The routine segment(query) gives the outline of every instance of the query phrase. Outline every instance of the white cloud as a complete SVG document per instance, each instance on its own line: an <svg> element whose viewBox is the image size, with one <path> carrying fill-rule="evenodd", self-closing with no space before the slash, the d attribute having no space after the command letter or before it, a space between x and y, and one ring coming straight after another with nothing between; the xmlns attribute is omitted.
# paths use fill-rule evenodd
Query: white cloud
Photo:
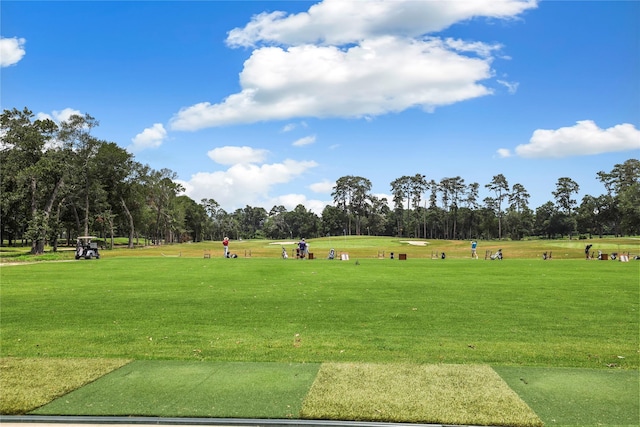
<svg viewBox="0 0 640 427"><path fill-rule="evenodd" d="M35 113L36 120L51 120L58 125L63 122L67 121L70 117L74 115L78 115L82 116L82 113L78 110L70 108L66 108L62 110L55 110L50 114L42 112ZM63 145L62 141L56 139L52 139L45 144L45 149L56 148L60 147Z"/></svg>
<svg viewBox="0 0 640 427"><path fill-rule="evenodd" d="M242 91L231 95L218 105L204 102L180 110L171 120L172 128L178 130L193 130L230 124L250 123L268 120L284 120L296 117L354 117L375 116L419 106L430 112L433 108L491 94L491 90L478 82L492 77L491 59L466 56L457 53L444 41L437 39L415 40L388 36L368 40L344 50L334 47L305 45L288 48L268 47L255 50L245 63L240 78Z"/></svg>
<svg viewBox="0 0 640 427"><path fill-rule="evenodd" d="M76 115L82 116L83 114L78 110L70 108L66 108L62 110L55 110L50 114L42 112L37 113L35 116L37 120L41 120L48 119L53 121L59 124L68 120L71 116Z"/></svg>
<svg viewBox="0 0 640 427"><path fill-rule="evenodd" d="M308 200L304 194L291 193L278 196L270 200L274 206L282 205L289 211L294 210L296 206L300 204L304 205L308 209L306 204Z"/></svg>
<svg viewBox="0 0 640 427"><path fill-rule="evenodd" d="M510 150L509 149L501 148L497 150L497 153L500 158L507 158L512 156L512 154Z"/></svg>
<svg viewBox="0 0 640 427"><path fill-rule="evenodd" d="M309 145L315 143L316 139L316 135L310 135L312 136L307 136L294 141L292 145L297 147Z"/></svg>
<svg viewBox="0 0 640 427"><path fill-rule="evenodd" d="M312 212L321 217L322 212L327 205L331 205L333 202L332 200L322 201L324 200L310 199L306 199L303 204L307 210Z"/></svg>
<svg viewBox="0 0 640 427"><path fill-rule="evenodd" d="M326 193L330 194L335 186L335 181L324 180L321 182L315 183L310 185L309 187L313 192L318 193Z"/></svg>
<svg viewBox="0 0 640 427"><path fill-rule="evenodd" d="M241 147L233 146L226 146L220 147L211 150L207 153L210 158L217 163L225 165L232 165L246 163L262 163L266 158L268 154L268 151L263 149L256 149L246 146Z"/></svg>
<svg viewBox="0 0 640 427"><path fill-rule="evenodd" d="M289 123L283 127L282 132L288 132L292 131L296 128L296 124L292 123Z"/></svg>
<svg viewBox="0 0 640 427"><path fill-rule="evenodd" d="M510 82L503 80L497 80L497 84L498 83L504 86L505 86L510 94L515 94L517 91L519 84L518 82Z"/></svg>
<svg viewBox="0 0 640 427"><path fill-rule="evenodd" d="M478 17L506 19L515 17L527 10L537 6L537 1L507 0L441 1L391 0L378 0L363 2L336 0L325 0L314 5L306 12L290 15L280 11L258 14L243 28L235 28L229 32L227 43L233 47L240 46L251 47L260 42L264 43L288 45L312 44L341 45L389 34L395 34L406 37L415 37L443 30L455 23Z"/></svg>
<svg viewBox="0 0 640 427"><path fill-rule="evenodd" d="M56 110L55 109L52 113L54 120L59 123L68 121L71 117L72 116L76 115L83 116L83 114L78 110L70 108L66 108L60 111Z"/></svg>
<svg viewBox="0 0 640 427"><path fill-rule="evenodd" d="M141 133L137 134L132 140L133 144L128 147L129 151L135 152L150 148L157 148L162 144L167 137L167 132L162 124L156 122L152 127L144 129Z"/></svg>
<svg viewBox="0 0 640 427"><path fill-rule="evenodd" d="M289 123L284 126L282 130L282 132L288 132L292 131L298 127L307 128L307 123L303 121L302 121L298 123Z"/></svg>
<svg viewBox="0 0 640 427"><path fill-rule="evenodd" d="M501 45L424 36L444 29L455 23L478 17L512 19L529 9L537 7L537 0L485 0L444 2L405 0L374 0L363 2L336 0L325 0L310 7L307 12L289 15L283 12L257 14L245 27L230 30L227 40L229 46L256 47L240 75L241 91L230 95L218 103L204 102L182 108L171 120L171 128L178 130L194 130L231 124L251 123L270 120L287 120L299 117L353 117L370 119L376 116L418 107L431 112L437 107L491 94L491 90L480 82L494 77L490 65ZM285 132L293 127L287 124Z"/></svg>
<svg viewBox="0 0 640 427"><path fill-rule="evenodd" d="M324 201L316 199L308 199L304 194L287 194L276 197L270 200L268 203L269 208L264 207L267 211L271 208L269 207L282 205L289 211L294 210L297 206L301 204L309 211L313 212L317 215L320 216L327 204L332 204L332 201Z"/></svg>
<svg viewBox="0 0 640 427"><path fill-rule="evenodd" d="M563 127L556 130L549 130L541 129L535 130L528 144L518 145L515 149L516 154L521 157L532 158L559 158L573 156L590 155L613 152L636 150L640 149L640 131L634 125L626 123L617 125L606 129L601 129L591 120L583 120L570 127Z"/></svg>
<svg viewBox="0 0 640 427"><path fill-rule="evenodd" d="M41 112L39 112L35 114L36 121L37 120L47 120L45 119L53 120L53 117L49 114Z"/></svg>
<svg viewBox="0 0 640 427"><path fill-rule="evenodd" d="M315 161L299 161L288 159L280 163L266 164L257 164L244 162L231 165L226 171L202 172L192 175L189 181L179 181L185 188L187 195L194 200L200 200L204 198L213 198L222 206L231 211L248 205L253 206L262 206L269 210L274 204L278 204L275 199L270 196L270 191L275 185L287 183L301 176L308 170L317 166ZM225 162L232 158L221 154L218 158ZM293 207L285 205L288 209ZM233 150L225 150L229 153Z"/></svg>
<svg viewBox="0 0 640 427"><path fill-rule="evenodd" d="M503 45L497 44L489 44L481 42L472 42L464 40L449 38L447 38L442 40L444 46L445 46L451 50L459 52L471 53L486 58L490 58L493 54L501 49Z"/></svg>
<svg viewBox="0 0 640 427"><path fill-rule="evenodd" d="M16 64L23 58L26 53L24 45L27 41L23 38L8 38L0 37L0 67L7 67Z"/></svg>

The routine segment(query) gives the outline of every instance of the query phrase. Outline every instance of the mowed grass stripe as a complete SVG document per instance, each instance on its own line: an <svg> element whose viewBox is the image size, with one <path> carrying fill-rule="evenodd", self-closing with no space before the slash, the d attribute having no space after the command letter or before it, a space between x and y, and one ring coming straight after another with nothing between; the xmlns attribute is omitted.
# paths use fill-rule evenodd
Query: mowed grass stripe
<svg viewBox="0 0 640 427"><path fill-rule="evenodd" d="M592 426L614 425L619 426L636 426L640 424L640 373L636 370L626 370L614 369L602 370L571 368L508 367L495 367L496 372L505 380L540 417L548 425L569 425Z"/></svg>
<svg viewBox="0 0 640 427"><path fill-rule="evenodd" d="M319 364L311 364L169 361L136 361L31 413L37 415L147 416L172 417L277 418L297 418L304 398L316 376Z"/></svg>
<svg viewBox="0 0 640 427"><path fill-rule="evenodd" d="M465 425L543 426L542 422L532 410L526 405L490 367L481 365L435 365L389 364L325 363L321 368L302 409L302 417L312 419L356 420L398 422L438 423Z"/></svg>
<svg viewBox="0 0 640 427"><path fill-rule="evenodd" d="M119 258L88 262L45 264L3 267L0 294L2 355L28 357L115 357L141 359L216 360L220 361L478 363L501 365L589 367L602 368L612 363L624 368L638 368L638 272L636 264L611 262L518 260L491 261L455 260L362 260L358 263L321 260L239 259Z"/></svg>
<svg viewBox="0 0 640 427"><path fill-rule="evenodd" d="M117 359L79 358L62 359L50 358L9 358L0 358L0 413L6 415L23 414L42 405L46 404L56 398L72 391L130 362L130 360Z"/></svg>

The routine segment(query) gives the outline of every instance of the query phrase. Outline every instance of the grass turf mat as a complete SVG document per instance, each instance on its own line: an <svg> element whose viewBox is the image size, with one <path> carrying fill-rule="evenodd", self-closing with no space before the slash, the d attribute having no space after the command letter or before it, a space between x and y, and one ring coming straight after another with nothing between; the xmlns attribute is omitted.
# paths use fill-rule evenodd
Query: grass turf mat
<svg viewBox="0 0 640 427"><path fill-rule="evenodd" d="M110 415L180 417L297 418L304 398L316 375L319 368L317 364L212 362L158 361L136 361L84 387L33 412L36 415L86 415L105 416Z"/></svg>
<svg viewBox="0 0 640 427"><path fill-rule="evenodd" d="M0 393L2 397L0 401L0 414L21 414L45 404L52 400L88 383L105 374L126 364L130 360L120 359L105 359L97 358L93 359L77 358L64 359L50 358L23 358L5 357L0 359Z"/></svg>
<svg viewBox="0 0 640 427"><path fill-rule="evenodd" d="M494 367L495 371L500 375L541 418L547 426L584 426L621 425L640 426L640 392L639 388L640 373L636 370L622 370L618 369L602 370L571 368L505 367Z"/></svg>
<svg viewBox="0 0 640 427"><path fill-rule="evenodd" d="M491 368L485 365L443 365L344 363L324 363L303 405L301 414L303 418L367 421L407 422L485 425L532 426L541 426L542 422L536 415Z"/></svg>

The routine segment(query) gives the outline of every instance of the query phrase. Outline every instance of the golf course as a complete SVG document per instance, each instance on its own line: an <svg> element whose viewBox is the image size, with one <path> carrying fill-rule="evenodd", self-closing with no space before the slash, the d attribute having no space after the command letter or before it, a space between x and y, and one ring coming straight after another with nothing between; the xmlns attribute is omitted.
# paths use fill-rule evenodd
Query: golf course
<svg viewBox="0 0 640 427"><path fill-rule="evenodd" d="M64 415L380 421L400 423L507 426L593 426L638 425L640 401L639 377L640 283L640 238L613 238L581 240L478 241L478 259L471 259L470 241L422 241L384 237L346 236L308 240L313 259L295 259L295 241L231 241L229 248L238 258L224 259L221 241L100 251L101 259L73 260L73 249L33 257L26 255L28 248L2 248L0 271L0 415ZM616 260L585 259L585 244L593 244L592 251L616 255ZM499 248L505 256L501 261L490 258ZM619 262L620 254L631 254L629 262ZM326 259L332 248L337 258ZM290 257L283 260L283 247Z"/></svg>

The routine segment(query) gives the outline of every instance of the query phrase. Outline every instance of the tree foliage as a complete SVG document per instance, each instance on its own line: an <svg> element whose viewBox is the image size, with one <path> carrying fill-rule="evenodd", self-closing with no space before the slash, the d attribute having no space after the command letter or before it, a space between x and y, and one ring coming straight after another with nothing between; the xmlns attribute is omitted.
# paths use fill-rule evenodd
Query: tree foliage
<svg viewBox="0 0 640 427"><path fill-rule="evenodd" d="M570 236L576 232L587 236L610 234L640 234L640 161L633 159L615 165L610 172L598 171L595 178L605 186L606 194L584 196L580 204L573 198L579 191L579 185L569 177L560 177L552 194L554 199L533 210L529 206L530 193L519 182L510 188L506 176L498 174L483 186L492 194L480 201L480 183L467 184L461 176L427 179L425 174L404 175L389 182L393 201L371 194L372 182L365 177L349 175L338 178L332 191L333 203L325 206L320 217L301 204L289 211L282 205L275 206L268 212L262 207L246 206L231 213L224 210L214 198L203 199L198 203L186 196L174 172L169 169L155 170L136 161L133 155L115 143L98 139L91 133L100 123L88 114L71 116L67 121L57 124L48 119L37 120L31 110L5 110L0 117L0 242L12 245L19 241L30 245L32 254L42 254L47 242L56 250L59 240L66 239L68 245L79 235L96 234L113 244L114 236L125 236L131 249L136 244L157 244L220 239L226 236L237 239L244 238L294 239L347 234L394 235L413 238L478 239Z"/></svg>

